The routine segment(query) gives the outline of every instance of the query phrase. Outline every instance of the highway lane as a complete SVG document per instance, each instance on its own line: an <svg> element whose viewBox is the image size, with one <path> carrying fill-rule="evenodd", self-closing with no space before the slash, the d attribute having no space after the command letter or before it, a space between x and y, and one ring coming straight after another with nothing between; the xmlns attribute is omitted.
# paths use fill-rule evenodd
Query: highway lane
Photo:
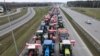
<svg viewBox="0 0 100 56"><path fill-rule="evenodd" d="M71 8L66 8L62 7L62 9L72 17L74 21L80 25L89 35L91 35L94 40L98 42L96 43L99 43L100 45L100 21L96 20L93 18L88 16L75 11L70 9ZM90 25L85 23L85 21L88 21L86 20L91 20L92 24ZM94 44L95 44L95 43L94 42Z"/></svg>
<svg viewBox="0 0 100 56"><path fill-rule="evenodd" d="M34 18L35 12L33 9L34 8L28 8L28 12L23 16L16 20L12 21L11 22L4 25L0 26L0 36L1 36L15 29L19 27L27 22L32 19L33 16ZM11 23L11 27L10 25Z"/></svg>
<svg viewBox="0 0 100 56"><path fill-rule="evenodd" d="M69 22L68 20L62 12L61 13L62 17L63 15L63 21L65 26L68 30L70 35L70 39L74 40L73 39L76 41L75 46L74 45L72 49L73 51L73 56L94 56L92 54L86 46L79 35L78 34L73 27Z"/></svg>
<svg viewBox="0 0 100 56"><path fill-rule="evenodd" d="M12 12L12 13L9 12L5 15L0 16L0 17L4 17L13 15L19 13L20 13L22 8L17 8L16 12Z"/></svg>

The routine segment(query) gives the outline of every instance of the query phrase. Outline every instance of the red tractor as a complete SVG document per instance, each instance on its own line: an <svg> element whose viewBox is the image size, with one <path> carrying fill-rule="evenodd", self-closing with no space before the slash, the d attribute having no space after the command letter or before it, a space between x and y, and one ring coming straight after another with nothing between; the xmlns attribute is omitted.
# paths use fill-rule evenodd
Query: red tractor
<svg viewBox="0 0 100 56"><path fill-rule="evenodd" d="M26 46L27 44L28 56L38 56L39 47L42 45L38 44L28 44L27 42Z"/></svg>
<svg viewBox="0 0 100 56"><path fill-rule="evenodd" d="M69 35L68 30L64 28L59 28L58 31L58 36L60 41L67 39L68 39Z"/></svg>

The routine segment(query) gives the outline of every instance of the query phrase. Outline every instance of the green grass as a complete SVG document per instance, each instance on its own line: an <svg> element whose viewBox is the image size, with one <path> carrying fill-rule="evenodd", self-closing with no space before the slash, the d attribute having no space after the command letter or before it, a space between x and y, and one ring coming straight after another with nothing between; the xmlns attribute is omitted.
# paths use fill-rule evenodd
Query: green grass
<svg viewBox="0 0 100 56"><path fill-rule="evenodd" d="M48 12L48 8L42 8L44 9L38 8L36 9L34 10L36 10L36 14L34 18L24 25L19 28L15 30L14 31L15 36L18 47L19 52L21 52L22 48L26 45L25 44L31 37L35 32L37 30L38 26L40 23L44 14L46 14ZM4 45L1 45L0 48L0 52L1 56L16 56L16 54L14 46L11 35L11 33L8 34L4 35L6 36L1 36L5 38L0 38L3 40L0 40L0 43Z"/></svg>
<svg viewBox="0 0 100 56"><path fill-rule="evenodd" d="M74 27L75 30L76 30L76 32L77 32L88 48L91 52L93 54L93 56L99 56L100 54L99 51L93 46L93 44L88 40L88 37L86 36L87 32L84 31L80 26L77 26L78 24L76 25L75 21L66 13L62 10L68 20L69 20L73 27ZM80 27L80 28L79 28ZM85 33L84 32L85 32Z"/></svg>
<svg viewBox="0 0 100 56"><path fill-rule="evenodd" d="M74 10L87 15L97 19L98 20L100 20L100 8L73 8L73 10Z"/></svg>
<svg viewBox="0 0 100 56"><path fill-rule="evenodd" d="M26 14L27 13L27 9L25 8L20 10L22 11L16 14L12 15L9 17L11 21L12 21L19 18L20 17ZM9 22L8 20L8 16L4 17L0 17L0 25L2 25Z"/></svg>

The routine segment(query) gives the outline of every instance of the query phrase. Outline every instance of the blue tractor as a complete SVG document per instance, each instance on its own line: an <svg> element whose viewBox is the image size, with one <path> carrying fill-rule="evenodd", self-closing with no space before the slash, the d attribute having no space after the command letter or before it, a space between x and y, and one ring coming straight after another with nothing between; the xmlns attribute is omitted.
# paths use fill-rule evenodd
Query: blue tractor
<svg viewBox="0 0 100 56"><path fill-rule="evenodd" d="M51 55L54 51L54 44L52 40L44 40L43 45L43 56L51 56Z"/></svg>

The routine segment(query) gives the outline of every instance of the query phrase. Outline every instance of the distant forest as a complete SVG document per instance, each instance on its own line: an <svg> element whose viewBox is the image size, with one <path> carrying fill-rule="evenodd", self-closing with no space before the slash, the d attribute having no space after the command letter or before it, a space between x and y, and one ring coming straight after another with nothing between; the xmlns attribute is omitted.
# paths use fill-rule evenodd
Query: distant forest
<svg viewBox="0 0 100 56"><path fill-rule="evenodd" d="M67 5L70 7L91 7L95 8L99 7L100 9L100 1L70 1L66 3L68 4Z"/></svg>
<svg viewBox="0 0 100 56"><path fill-rule="evenodd" d="M25 2L20 2L20 3L17 3L17 2L6 2L6 3L0 2L0 6L3 6L4 9L8 8L7 9L11 9L11 8L18 8L18 7L35 7L35 6L48 6L51 5L51 3L31 3L31 2L25 3ZM7 7L5 8L5 7Z"/></svg>

